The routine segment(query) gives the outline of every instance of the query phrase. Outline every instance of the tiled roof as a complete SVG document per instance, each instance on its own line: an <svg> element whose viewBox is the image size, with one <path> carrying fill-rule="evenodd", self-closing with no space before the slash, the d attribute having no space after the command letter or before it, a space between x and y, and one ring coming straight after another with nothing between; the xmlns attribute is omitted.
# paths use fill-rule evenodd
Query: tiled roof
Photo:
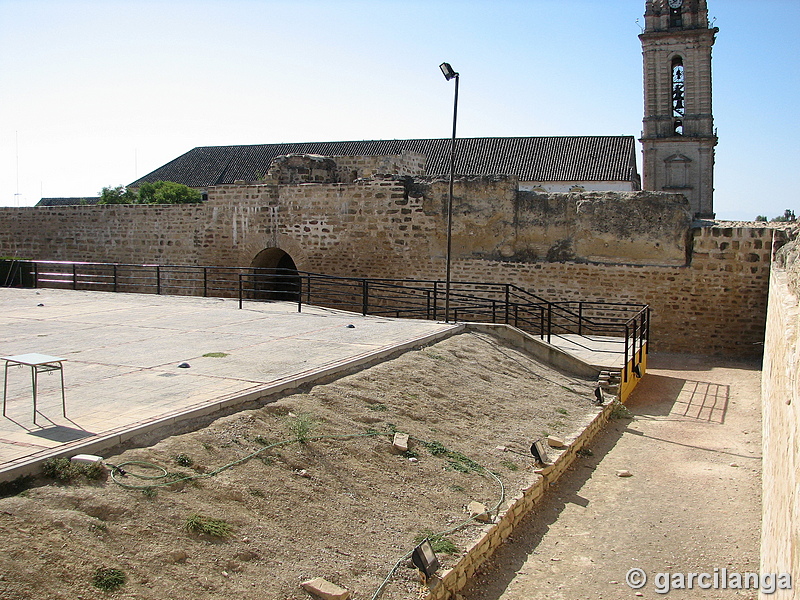
<svg viewBox="0 0 800 600"><path fill-rule="evenodd" d="M635 158L635 141L633 136L566 136L558 137L458 138L456 144L456 172L460 175L516 175L522 181L631 181L638 177ZM316 154L326 156L369 156L398 155L405 151L421 153L427 157L426 169L429 175L449 175L450 139L426 139L292 143L253 145L197 147L129 185L136 187L142 183L163 180L178 182L194 188L233 183L237 180L251 182L261 180L275 157L287 154Z"/></svg>
<svg viewBox="0 0 800 600"><path fill-rule="evenodd" d="M100 197L63 197L61 198L42 198L35 206L55 206L78 205L91 205L95 204L99 201Z"/></svg>

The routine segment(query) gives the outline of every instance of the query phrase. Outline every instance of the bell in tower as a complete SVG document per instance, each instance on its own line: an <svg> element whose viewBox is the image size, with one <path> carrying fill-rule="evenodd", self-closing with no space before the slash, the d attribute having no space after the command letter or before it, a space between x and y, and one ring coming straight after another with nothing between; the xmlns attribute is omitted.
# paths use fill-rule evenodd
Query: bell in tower
<svg viewBox="0 0 800 600"><path fill-rule="evenodd" d="M644 65L644 115L642 136L644 189L682 193L689 201L695 218L713 218L713 186L714 152L717 140L713 124L712 103L711 53L718 28L709 28L707 0L646 0L645 31L639 36L642 44Z"/></svg>

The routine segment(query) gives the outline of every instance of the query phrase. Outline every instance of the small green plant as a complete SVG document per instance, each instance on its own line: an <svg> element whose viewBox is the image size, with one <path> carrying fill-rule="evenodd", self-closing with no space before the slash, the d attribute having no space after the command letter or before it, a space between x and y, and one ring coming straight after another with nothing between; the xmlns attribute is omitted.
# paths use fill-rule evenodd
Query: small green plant
<svg viewBox="0 0 800 600"><path fill-rule="evenodd" d="M317 424L317 420L313 415L306 413L302 413L288 418L287 427L291 433L299 443L303 444L307 443L313 431Z"/></svg>
<svg viewBox="0 0 800 600"><path fill-rule="evenodd" d="M253 440L254 441L259 444L263 446L267 446L271 444L271 442L265 437L259 434L254 437Z"/></svg>
<svg viewBox="0 0 800 600"><path fill-rule="evenodd" d="M379 403L377 404L370 404L366 407L370 410L377 412L385 412L389 409L388 408L385 404Z"/></svg>
<svg viewBox="0 0 800 600"><path fill-rule="evenodd" d="M104 467L98 463L89 464L83 463L73 462L66 458L62 457L47 459L42 465L42 474L62 483L68 483L80 477L84 477L90 480L97 480L102 478L105 473Z"/></svg>
<svg viewBox="0 0 800 600"><path fill-rule="evenodd" d="M215 358L221 358L225 357L229 355L228 353L220 352L212 352L201 355L204 357Z"/></svg>
<svg viewBox="0 0 800 600"><path fill-rule="evenodd" d="M588 457L593 456L593 451L589 448L585 448L585 447L578 450L577 449L576 455L580 457Z"/></svg>
<svg viewBox="0 0 800 600"><path fill-rule="evenodd" d="M414 540L415 544L419 544L427 539L431 545L432 549L436 553L453 554L459 551L458 550L457 546L448 538L441 534L435 534L430 530L425 530L415 536Z"/></svg>
<svg viewBox="0 0 800 600"><path fill-rule="evenodd" d="M464 487L456 484L450 486L451 491L462 493L466 491Z"/></svg>
<svg viewBox="0 0 800 600"><path fill-rule="evenodd" d="M431 454L431 455L436 456L440 456L448 454L449 450L440 442L436 441L430 442L423 442L423 443Z"/></svg>
<svg viewBox="0 0 800 600"><path fill-rule="evenodd" d="M104 591L113 591L124 585L127 579L126 575L122 570L113 568L101 567L96 570L92 578L92 585L95 587Z"/></svg>
<svg viewBox="0 0 800 600"><path fill-rule="evenodd" d="M562 408L558 408L554 411L562 415L568 415L568 411L566 409Z"/></svg>
<svg viewBox="0 0 800 600"><path fill-rule="evenodd" d="M233 532L232 526L224 520L215 519L193 514L185 520L184 529L190 533L203 534L224 539L230 537Z"/></svg>
<svg viewBox="0 0 800 600"><path fill-rule="evenodd" d="M633 419L634 417L633 413L621 402L617 400L612 401L612 406L610 414L610 419Z"/></svg>
<svg viewBox="0 0 800 600"><path fill-rule="evenodd" d="M519 470L519 466L511 460L506 459L500 461L501 466L502 466L511 471L517 471Z"/></svg>
<svg viewBox="0 0 800 600"><path fill-rule="evenodd" d="M157 497L157 492L156 488L151 487L147 487L142 489L142 493L144 497L151 499Z"/></svg>
<svg viewBox="0 0 800 600"><path fill-rule="evenodd" d="M418 452L412 449L411 449L404 451L403 456L406 458L418 458L419 456Z"/></svg>
<svg viewBox="0 0 800 600"><path fill-rule="evenodd" d="M265 496L263 492L260 489L251 487L247 489L251 495L255 497L259 497L260 498Z"/></svg>
<svg viewBox="0 0 800 600"><path fill-rule="evenodd" d="M194 463L193 459L189 455L183 453L176 455L174 459L175 463L181 466L187 467L191 467Z"/></svg>

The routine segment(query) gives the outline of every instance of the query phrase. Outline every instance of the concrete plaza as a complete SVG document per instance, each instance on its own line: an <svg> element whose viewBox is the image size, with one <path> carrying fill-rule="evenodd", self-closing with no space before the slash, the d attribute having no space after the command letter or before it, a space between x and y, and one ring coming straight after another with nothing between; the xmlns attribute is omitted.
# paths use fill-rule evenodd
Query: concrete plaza
<svg viewBox="0 0 800 600"><path fill-rule="evenodd" d="M61 381L58 373L39 375L37 424L33 424L31 368L17 365L8 368L7 413L0 421L0 481L31 470L40 460L58 454L98 451L147 431L249 401L390 355L403 349L430 343L459 330L458 325L427 321L365 316L306 305L299 314L295 303L247 303L239 311L238 300L46 289L0 288L0 357L39 353L63 359L66 396L66 418L61 411Z"/></svg>

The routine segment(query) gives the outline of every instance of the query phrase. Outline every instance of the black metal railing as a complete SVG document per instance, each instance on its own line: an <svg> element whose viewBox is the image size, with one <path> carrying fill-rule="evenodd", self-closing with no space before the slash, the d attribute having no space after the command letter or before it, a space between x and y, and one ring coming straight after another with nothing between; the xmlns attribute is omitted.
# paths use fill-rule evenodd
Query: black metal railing
<svg viewBox="0 0 800 600"><path fill-rule="evenodd" d="M625 364L637 365L642 361L649 337L649 307L643 304L588 301L551 302L516 285L466 281L450 282L450 315L445 315L445 286L443 280L377 279L335 276L285 269L234 267L15 260L0 262L13 263L13 271L24 275L17 278L19 285L72 289L238 298L240 309L246 301L296 301L299 312L304 304L323 306L371 315L422 319L503 323L515 326L550 343L558 336L600 337L614 339L624 346ZM623 369L626 382L628 369Z"/></svg>

